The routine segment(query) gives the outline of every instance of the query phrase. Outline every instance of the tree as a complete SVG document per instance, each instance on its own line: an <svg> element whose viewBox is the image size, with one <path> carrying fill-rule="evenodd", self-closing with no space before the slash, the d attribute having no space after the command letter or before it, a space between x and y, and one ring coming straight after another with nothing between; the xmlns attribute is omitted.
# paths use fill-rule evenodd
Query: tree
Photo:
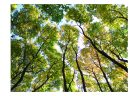
<svg viewBox="0 0 138 96"><path fill-rule="evenodd" d="M11 7L11 91L20 92L20 91L43 92L50 91L54 92L58 91L71 92L95 92L99 91L104 92L112 92L127 91L128 59L127 45L128 33L128 19L127 12L128 8L124 5L117 5L105 4L101 5L91 4L73 4L75 5L67 4L61 4L53 5L47 4L43 5L35 4L30 5L28 4L12 4Z"/></svg>

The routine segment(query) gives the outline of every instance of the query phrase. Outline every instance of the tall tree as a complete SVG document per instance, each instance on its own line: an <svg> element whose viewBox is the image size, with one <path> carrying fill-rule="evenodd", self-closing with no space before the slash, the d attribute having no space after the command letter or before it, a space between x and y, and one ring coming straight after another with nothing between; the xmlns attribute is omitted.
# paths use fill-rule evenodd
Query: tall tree
<svg viewBox="0 0 138 96"><path fill-rule="evenodd" d="M128 7L124 5L114 4L49 4L12 4L11 7L11 91L18 92L24 92L28 91L35 92L46 92L50 91L55 92L59 91L70 92L98 92L96 91L105 92L116 92L121 91L126 92L128 84L127 82L128 72L128 54L127 50L128 46L127 44L128 38Z"/></svg>

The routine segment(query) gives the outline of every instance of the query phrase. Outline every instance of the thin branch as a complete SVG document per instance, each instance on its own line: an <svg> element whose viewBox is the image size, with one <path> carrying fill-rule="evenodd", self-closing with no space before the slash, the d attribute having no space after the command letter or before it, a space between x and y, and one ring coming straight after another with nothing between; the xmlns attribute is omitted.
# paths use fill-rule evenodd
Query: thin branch
<svg viewBox="0 0 138 96"><path fill-rule="evenodd" d="M114 52L110 50L112 54L113 54L121 61L129 63L127 62L129 61L122 58L119 58L121 57Z"/></svg>
<svg viewBox="0 0 138 96"><path fill-rule="evenodd" d="M124 17L124 16L120 11L114 10L110 10L120 14L122 16L117 16L115 19L119 18L126 19L124 20L128 21L128 18Z"/></svg>
<svg viewBox="0 0 138 96"><path fill-rule="evenodd" d="M72 92L71 85L74 79L75 75L75 69L73 75L72 79L69 84L68 91L70 88Z"/></svg>
<svg viewBox="0 0 138 96"><path fill-rule="evenodd" d="M47 78L43 83L36 88L34 88L32 92L34 92L38 90L43 87L52 75L50 77L49 75L50 71L52 68L56 63L55 63L52 65L51 66L48 71L47 74L46 78Z"/></svg>

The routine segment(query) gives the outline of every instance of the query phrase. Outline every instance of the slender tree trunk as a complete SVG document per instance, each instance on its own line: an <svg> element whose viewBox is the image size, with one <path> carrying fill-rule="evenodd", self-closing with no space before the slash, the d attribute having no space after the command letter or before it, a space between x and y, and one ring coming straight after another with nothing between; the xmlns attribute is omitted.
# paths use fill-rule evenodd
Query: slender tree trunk
<svg viewBox="0 0 138 96"><path fill-rule="evenodd" d="M97 52L96 53L97 59L101 70L106 81L111 92L114 92L112 86L111 88L111 84L110 84L106 75L103 69L102 68L100 59Z"/></svg>
<svg viewBox="0 0 138 96"><path fill-rule="evenodd" d="M109 88L111 92L114 92L109 82L105 73L102 68L100 68L106 81Z"/></svg>
<svg viewBox="0 0 138 96"><path fill-rule="evenodd" d="M97 77L94 71L92 69L92 72L96 81L99 88L102 93L103 91L101 87L100 82L99 82Z"/></svg>
<svg viewBox="0 0 138 96"><path fill-rule="evenodd" d="M66 80L65 71L65 57L67 49L68 43L70 42L68 42L65 47L65 49L63 55L63 64L62 68L63 80L63 90L64 92L68 92L67 84Z"/></svg>
<svg viewBox="0 0 138 96"><path fill-rule="evenodd" d="M31 65L33 61L37 56L39 52L44 44L45 43L43 43L38 50L35 55L34 57L33 55L33 59L26 65L21 74L21 76L17 82L12 86L11 90L14 90L22 81L24 77L25 73L30 65Z"/></svg>
<svg viewBox="0 0 138 96"><path fill-rule="evenodd" d="M85 34L83 28L80 26L79 26L82 31L84 36L88 39L93 47L101 54L107 58L115 64L119 66L121 68L127 72L128 72L128 68L120 63L118 62L107 54L107 53L102 50L98 49L98 48L92 40L92 39Z"/></svg>
<svg viewBox="0 0 138 96"><path fill-rule="evenodd" d="M80 68L77 57L77 53L73 47L74 52L76 56L76 61L77 67L80 73L82 81L83 88L84 92L87 92L86 89L85 79L84 78L83 73Z"/></svg>

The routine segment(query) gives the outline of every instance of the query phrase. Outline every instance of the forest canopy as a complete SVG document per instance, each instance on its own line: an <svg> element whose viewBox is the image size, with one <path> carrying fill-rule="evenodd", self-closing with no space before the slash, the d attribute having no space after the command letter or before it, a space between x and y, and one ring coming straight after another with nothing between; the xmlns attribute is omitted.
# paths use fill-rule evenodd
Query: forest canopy
<svg viewBox="0 0 138 96"><path fill-rule="evenodd" d="M29 4L12 4L11 7L11 91L14 92L72 92L128 92L128 49L128 7L124 5L112 4Z"/></svg>

